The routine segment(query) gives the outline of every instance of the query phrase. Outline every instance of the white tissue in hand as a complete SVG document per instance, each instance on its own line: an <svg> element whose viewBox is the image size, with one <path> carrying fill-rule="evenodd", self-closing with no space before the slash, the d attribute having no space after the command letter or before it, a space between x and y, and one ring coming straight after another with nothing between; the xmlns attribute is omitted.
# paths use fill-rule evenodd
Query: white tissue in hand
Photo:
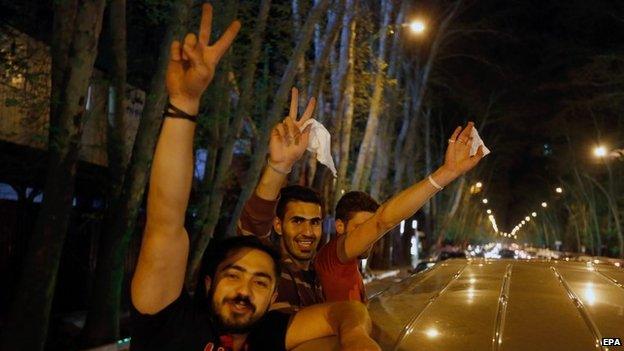
<svg viewBox="0 0 624 351"><path fill-rule="evenodd" d="M316 153L316 157L318 161L330 169L335 177L338 175L331 154L331 138L330 134L322 124L314 119L310 119L303 124L302 129L304 129L311 124L310 135L307 150L311 152Z"/></svg>
<svg viewBox="0 0 624 351"><path fill-rule="evenodd" d="M479 146L483 145L483 152L484 156L489 154L491 152L485 145L483 141L479 135L476 128L473 128L472 131L471 136L473 139L470 152L470 156L472 156L476 154Z"/></svg>

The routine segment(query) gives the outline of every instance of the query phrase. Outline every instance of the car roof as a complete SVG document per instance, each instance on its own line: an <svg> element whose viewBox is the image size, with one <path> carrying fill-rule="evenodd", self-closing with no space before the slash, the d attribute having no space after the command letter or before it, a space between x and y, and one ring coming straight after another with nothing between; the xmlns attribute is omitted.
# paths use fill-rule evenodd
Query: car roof
<svg viewBox="0 0 624 351"><path fill-rule="evenodd" d="M393 286L370 301L369 310L374 325L373 334L384 350L556 350L583 350L600 349L599 339L609 337L624 337L624 270L612 265L597 265L592 262L573 262L550 260L514 260L454 259L439 263L431 269L412 276Z"/></svg>

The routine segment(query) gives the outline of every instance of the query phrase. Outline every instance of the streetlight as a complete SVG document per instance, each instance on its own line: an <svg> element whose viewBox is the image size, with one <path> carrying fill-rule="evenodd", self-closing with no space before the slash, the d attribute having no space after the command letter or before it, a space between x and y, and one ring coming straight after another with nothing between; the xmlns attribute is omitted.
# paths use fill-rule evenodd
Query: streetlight
<svg viewBox="0 0 624 351"><path fill-rule="evenodd" d="M477 182L475 186L478 188L480 188L484 185L480 182Z"/></svg>
<svg viewBox="0 0 624 351"><path fill-rule="evenodd" d="M548 206L546 202L542 202L541 205L543 208L547 208L547 206Z"/></svg>
<svg viewBox="0 0 624 351"><path fill-rule="evenodd" d="M526 216L525 219L527 222L531 220L532 219L528 216Z"/></svg>
<svg viewBox="0 0 624 351"><path fill-rule="evenodd" d="M521 222L522 225L525 225L526 223L525 219L524 221L523 219Z"/></svg>
<svg viewBox="0 0 624 351"><path fill-rule="evenodd" d="M594 155L601 158L606 156L607 154L607 149L603 146L598 146L594 148Z"/></svg>
<svg viewBox="0 0 624 351"><path fill-rule="evenodd" d="M563 191L564 190L560 187L558 187L555 189L556 193L562 193Z"/></svg>
<svg viewBox="0 0 624 351"><path fill-rule="evenodd" d="M490 214L493 212L489 209L488 208L486 212L488 213L486 214Z"/></svg>
<svg viewBox="0 0 624 351"><path fill-rule="evenodd" d="M488 199L486 198L485 197L482 201L483 204L487 204L488 203Z"/></svg>
<svg viewBox="0 0 624 351"><path fill-rule="evenodd" d="M537 213L536 212L532 212L532 214L530 214L534 217L537 217Z"/></svg>
<svg viewBox="0 0 624 351"><path fill-rule="evenodd" d="M416 34L422 34L426 29L425 23L421 20L419 19L415 19L410 22L409 25L408 25L411 31Z"/></svg>

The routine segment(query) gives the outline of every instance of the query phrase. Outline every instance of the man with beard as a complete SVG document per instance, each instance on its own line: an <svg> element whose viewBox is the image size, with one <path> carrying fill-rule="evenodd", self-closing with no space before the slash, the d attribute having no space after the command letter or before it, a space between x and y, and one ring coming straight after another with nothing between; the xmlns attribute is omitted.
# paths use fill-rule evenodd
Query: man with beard
<svg viewBox="0 0 624 351"><path fill-rule="evenodd" d="M464 129L458 127L450 138L443 165L425 179L404 190L381 205L364 192L354 191L344 194L336 206L336 237L332 238L319 252L315 260L315 269L321 282L327 301L343 301L348 300L365 301L364 285L358 267L358 258L365 257L374 243L394 227L417 212L431 197L455 179L476 166L483 157L483 150L481 146L475 155L470 156L473 124L471 121Z"/></svg>
<svg viewBox="0 0 624 351"><path fill-rule="evenodd" d="M254 237L233 237L220 242L211 242L202 262L196 295L193 302L185 291L181 291L179 296L172 302L156 311L145 298L134 294L135 289L139 290L141 276L136 276L133 282L133 302L137 309L134 316L131 350L280 350L291 349L304 342L317 338L339 334L341 345L345 348L372 350L379 349L368 335L370 323L366 309L362 304L352 303L320 304L303 309L293 316L281 312L268 310L277 295L277 283L280 272L279 253Z"/></svg>
<svg viewBox="0 0 624 351"><path fill-rule="evenodd" d="M187 34L182 45L178 40L172 43L166 79L169 100L152 167L148 197L147 221L137 266L132 280L131 297L134 308L133 317L132 350L280 350L289 349L311 339L338 334L343 348L378 350L378 346L368 336L370 321L363 305L355 303L323 304L302 310L292 317L278 312L267 312L276 297L277 284L280 273L276 253L254 238L233 238L220 243L212 243L204 258L199 291L193 303L183 287L189 250L189 238L184 226L185 214L189 198L193 172L193 139L200 98L212 79L219 60L231 44L240 27L240 23L236 21L229 26L221 38L212 45L208 45L212 15L212 6L204 4L199 35Z"/></svg>
<svg viewBox="0 0 624 351"><path fill-rule="evenodd" d="M321 198L315 191L309 188L295 185L282 188L295 162L301 158L308 144L310 126L304 128L305 123L311 118L316 102L312 97L301 118L297 121L298 99L298 90L292 88L290 114L272 129L269 144L269 156L257 187L244 206L237 228L240 235L255 235L265 243L276 245L281 253L282 272L279 285L277 300L272 309L287 311L296 311L302 307L319 303L325 300L318 280L311 264L321 237L323 212ZM272 236L272 228L277 235Z"/></svg>

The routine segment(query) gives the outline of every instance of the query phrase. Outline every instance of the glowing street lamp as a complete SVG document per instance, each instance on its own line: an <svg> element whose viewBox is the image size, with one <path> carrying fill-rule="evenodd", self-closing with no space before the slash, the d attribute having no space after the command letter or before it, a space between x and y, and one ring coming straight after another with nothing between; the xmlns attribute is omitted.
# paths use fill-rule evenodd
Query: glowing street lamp
<svg viewBox="0 0 624 351"><path fill-rule="evenodd" d="M486 198L485 197L482 201L483 204L487 204L488 203L488 199Z"/></svg>
<svg viewBox="0 0 624 351"><path fill-rule="evenodd" d="M543 208L547 208L548 204L546 202L542 202L541 205Z"/></svg>
<svg viewBox="0 0 624 351"><path fill-rule="evenodd" d="M607 149L603 146L598 146L594 148L594 155L601 158L606 156L607 154Z"/></svg>
<svg viewBox="0 0 624 351"><path fill-rule="evenodd" d="M490 214L493 212L489 209L488 208L486 212L488 213L486 214Z"/></svg>
<svg viewBox="0 0 624 351"><path fill-rule="evenodd" d="M532 219L528 216L526 216L525 219L527 222L531 220Z"/></svg>
<svg viewBox="0 0 624 351"><path fill-rule="evenodd" d="M558 193L562 193L563 191L564 190L560 187L558 187L554 190Z"/></svg>
<svg viewBox="0 0 624 351"><path fill-rule="evenodd" d="M480 182L477 182L475 186L478 188L480 188L484 185Z"/></svg>
<svg viewBox="0 0 624 351"><path fill-rule="evenodd" d="M426 29L425 23L421 20L417 19L412 21L411 21L408 26L413 33L418 34L422 34Z"/></svg>
<svg viewBox="0 0 624 351"><path fill-rule="evenodd" d="M530 214L534 217L537 217L537 213L536 212L532 212L532 214Z"/></svg>
<svg viewBox="0 0 624 351"><path fill-rule="evenodd" d="M525 219L524 221L523 219L521 222L522 225L525 225L526 223Z"/></svg>

